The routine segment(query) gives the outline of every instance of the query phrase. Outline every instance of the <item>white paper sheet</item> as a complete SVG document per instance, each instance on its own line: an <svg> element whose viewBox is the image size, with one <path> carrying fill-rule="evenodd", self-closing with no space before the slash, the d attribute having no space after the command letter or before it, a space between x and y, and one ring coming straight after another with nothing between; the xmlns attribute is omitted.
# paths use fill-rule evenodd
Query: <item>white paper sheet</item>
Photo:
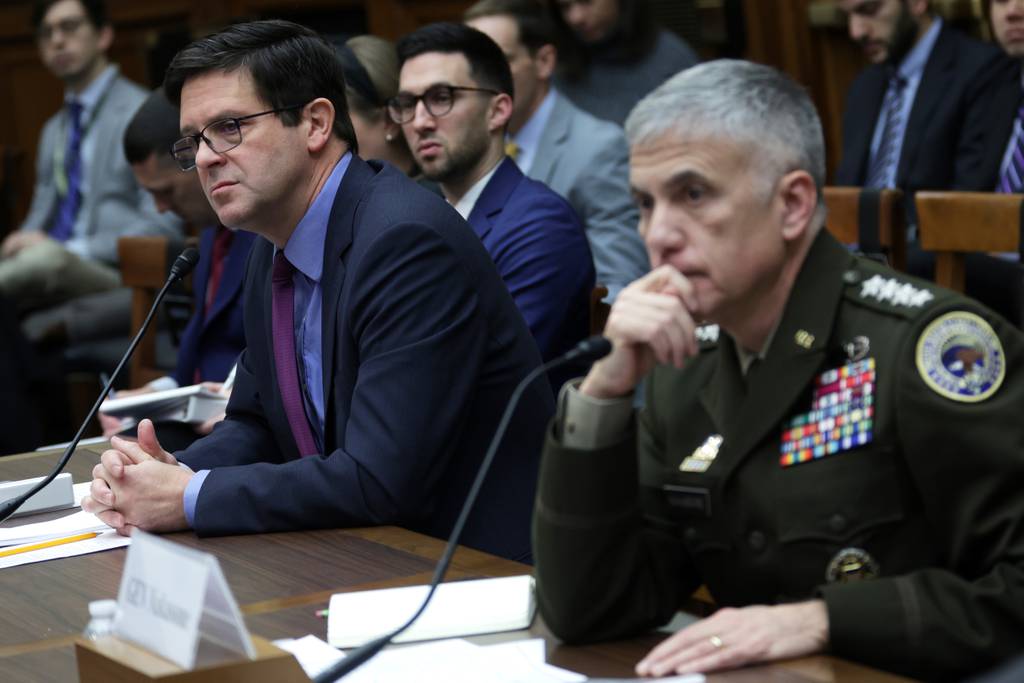
<svg viewBox="0 0 1024 683"><path fill-rule="evenodd" d="M545 664L530 656L529 645L525 650L504 645L481 647L460 638L385 650L346 677L346 683L394 683L412 681L419 683L574 683L586 679L578 674Z"/></svg>
<svg viewBox="0 0 1024 683"><path fill-rule="evenodd" d="M91 481L81 483L73 484L73 494L75 506L80 507L82 500L89 492L91 485Z"/></svg>
<svg viewBox="0 0 1024 683"><path fill-rule="evenodd" d="M706 679L704 674L695 673L654 679L646 678L597 678L585 679L591 683L631 683L643 681L645 683L705 683Z"/></svg>
<svg viewBox="0 0 1024 683"><path fill-rule="evenodd" d="M319 638L313 635L308 635L298 639L285 639L272 641L274 645L293 654L308 677L312 678L319 674L337 661L344 658L344 653L332 647Z"/></svg>
<svg viewBox="0 0 1024 683"><path fill-rule="evenodd" d="M118 535L113 529L105 526L107 530L95 538L59 545L0 558L0 569L38 562L55 559L93 553L125 546L130 544L130 538Z"/></svg>
<svg viewBox="0 0 1024 683"><path fill-rule="evenodd" d="M450 639L385 650L345 677L346 683L455 683L583 683L587 677L545 663L545 648L543 639L516 641L487 646L479 646L462 639ZM315 636L308 635L302 638L274 641L275 645L294 654L308 676L313 677L346 655Z"/></svg>
<svg viewBox="0 0 1024 683"><path fill-rule="evenodd" d="M80 510L49 521L27 524L15 527L0 528L0 546L6 546L26 544L91 532L103 532L111 528L92 514Z"/></svg>

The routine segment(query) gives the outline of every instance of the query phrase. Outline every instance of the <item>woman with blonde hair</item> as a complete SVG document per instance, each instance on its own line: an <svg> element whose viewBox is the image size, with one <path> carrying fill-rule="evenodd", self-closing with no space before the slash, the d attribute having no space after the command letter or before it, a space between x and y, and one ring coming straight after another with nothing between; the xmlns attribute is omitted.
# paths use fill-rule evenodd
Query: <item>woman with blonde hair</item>
<svg viewBox="0 0 1024 683"><path fill-rule="evenodd" d="M381 159L389 162L410 176L416 176L420 173L414 161L399 125L392 122L386 112L386 101L397 94L399 78L398 62L394 44L371 34L354 37L336 46L343 66L346 83L346 92L350 114L358 143L360 156L367 159Z"/></svg>

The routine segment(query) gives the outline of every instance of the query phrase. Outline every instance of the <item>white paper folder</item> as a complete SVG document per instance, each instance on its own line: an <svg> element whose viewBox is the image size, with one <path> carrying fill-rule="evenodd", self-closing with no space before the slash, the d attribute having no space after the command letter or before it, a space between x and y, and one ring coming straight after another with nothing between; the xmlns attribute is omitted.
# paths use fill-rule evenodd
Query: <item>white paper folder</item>
<svg viewBox="0 0 1024 683"><path fill-rule="evenodd" d="M460 581L439 585L430 604L415 624L396 638L394 642L408 642L525 629L532 621L535 611L533 578L528 575L488 579ZM414 614L427 594L428 585L337 594L331 596L328 620L328 643L338 648L355 647L397 628Z"/></svg>

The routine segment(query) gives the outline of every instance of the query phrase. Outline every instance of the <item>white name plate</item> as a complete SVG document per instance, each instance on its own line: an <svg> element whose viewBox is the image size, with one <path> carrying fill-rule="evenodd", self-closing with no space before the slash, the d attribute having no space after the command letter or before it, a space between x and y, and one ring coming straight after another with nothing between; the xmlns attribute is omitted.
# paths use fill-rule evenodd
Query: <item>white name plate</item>
<svg viewBox="0 0 1024 683"><path fill-rule="evenodd" d="M242 657L254 659L256 654L239 609L215 557L137 530L133 533L118 595L119 612L114 627L115 634L124 639L132 641L188 670L200 665L208 665Z"/></svg>

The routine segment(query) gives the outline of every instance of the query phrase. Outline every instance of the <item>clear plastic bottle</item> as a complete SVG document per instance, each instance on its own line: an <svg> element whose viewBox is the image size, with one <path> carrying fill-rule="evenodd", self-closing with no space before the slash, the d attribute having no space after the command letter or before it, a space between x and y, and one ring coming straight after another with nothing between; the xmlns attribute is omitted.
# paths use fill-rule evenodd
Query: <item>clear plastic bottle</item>
<svg viewBox="0 0 1024 683"><path fill-rule="evenodd" d="M83 632L83 637L90 640L96 640L102 637L112 634L114 621L118 608L117 601L113 599L106 599L89 602L89 611L90 619Z"/></svg>

